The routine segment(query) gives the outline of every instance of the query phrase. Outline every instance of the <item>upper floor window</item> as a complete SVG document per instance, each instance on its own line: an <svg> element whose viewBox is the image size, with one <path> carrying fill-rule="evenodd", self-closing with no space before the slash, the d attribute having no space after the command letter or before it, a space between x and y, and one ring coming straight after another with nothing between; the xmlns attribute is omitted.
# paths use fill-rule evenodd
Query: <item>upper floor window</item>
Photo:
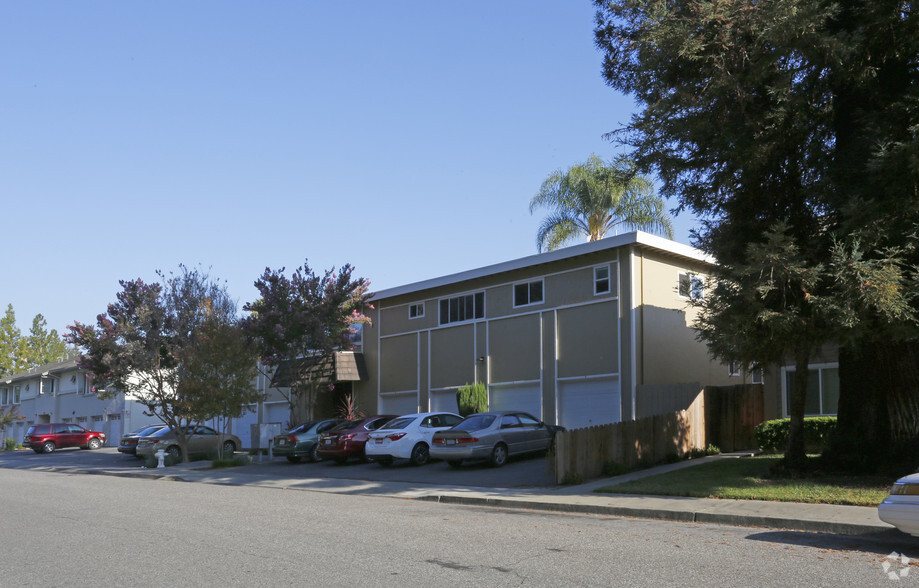
<svg viewBox="0 0 919 588"><path fill-rule="evenodd" d="M740 362L735 360L731 360L728 365L728 370L729 376L740 376L742 371Z"/></svg>
<svg viewBox="0 0 919 588"><path fill-rule="evenodd" d="M594 294L602 294L611 292L610 268L607 264L607 266L594 267Z"/></svg>
<svg viewBox="0 0 919 588"><path fill-rule="evenodd" d="M13 403L15 404L19 404L20 402L20 386L15 386L13 390Z"/></svg>
<svg viewBox="0 0 919 588"><path fill-rule="evenodd" d="M704 283L702 277L692 273L686 272L680 272L678 280L678 296L695 300L699 300L703 298L703 289Z"/></svg>
<svg viewBox="0 0 919 588"><path fill-rule="evenodd" d="M7 388L3 388L0 392L0 404L5 405L9 404L9 389Z"/></svg>
<svg viewBox="0 0 919 588"><path fill-rule="evenodd" d="M533 282L523 283L514 285L514 307L526 306L544 302L544 285L543 280L531 281Z"/></svg>
<svg viewBox="0 0 919 588"><path fill-rule="evenodd" d="M417 303L409 306L409 318L411 319L420 318L424 317L424 303Z"/></svg>
<svg viewBox="0 0 919 588"><path fill-rule="evenodd" d="M485 301L484 292L477 293L440 300L440 311L439 324L443 325L456 322L460 322L484 318L485 306Z"/></svg>

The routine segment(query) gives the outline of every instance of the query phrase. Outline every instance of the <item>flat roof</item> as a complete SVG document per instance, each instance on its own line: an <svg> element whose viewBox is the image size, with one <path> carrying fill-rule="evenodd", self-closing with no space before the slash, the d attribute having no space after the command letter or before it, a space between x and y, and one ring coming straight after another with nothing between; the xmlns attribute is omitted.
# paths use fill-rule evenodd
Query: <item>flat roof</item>
<svg viewBox="0 0 919 588"><path fill-rule="evenodd" d="M525 268L575 257L601 251L632 245L637 245L654 249L673 255L700 262L714 264L714 258L693 247L641 231L635 231L595 241L579 244L496 264L382 290L373 294L369 300L378 300L417 292Z"/></svg>

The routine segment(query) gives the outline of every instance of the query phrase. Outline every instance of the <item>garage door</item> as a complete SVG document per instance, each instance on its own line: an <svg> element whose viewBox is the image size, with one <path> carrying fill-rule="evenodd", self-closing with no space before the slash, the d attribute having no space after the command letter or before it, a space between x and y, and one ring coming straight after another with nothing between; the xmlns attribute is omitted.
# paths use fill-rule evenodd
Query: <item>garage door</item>
<svg viewBox="0 0 919 588"><path fill-rule="evenodd" d="M232 431L241 439L243 448L250 448L254 447L251 437L252 425L257 424L257 409L256 405L250 405L248 410L242 417L234 419L232 423Z"/></svg>
<svg viewBox="0 0 919 588"><path fill-rule="evenodd" d="M448 390L432 391L430 394L430 412L450 412L458 414L458 407L455 389Z"/></svg>
<svg viewBox="0 0 919 588"><path fill-rule="evenodd" d="M393 394L380 397L380 414L393 414L400 415L418 413L418 397L416 392L404 394Z"/></svg>
<svg viewBox="0 0 919 588"><path fill-rule="evenodd" d="M493 411L508 410L517 410L526 412L531 414L539 419L543 420L542 411L542 396L539 383L505 385L493 384L489 389L489 409Z"/></svg>
<svg viewBox="0 0 919 588"><path fill-rule="evenodd" d="M290 427L290 410L288 402L281 402L279 403L268 403L264 404L264 410L263 423L268 424L275 423L279 424L282 431L287 431Z"/></svg>
<svg viewBox="0 0 919 588"><path fill-rule="evenodd" d="M618 378L601 378L603 379L558 381L559 411L559 424L569 429L575 429L612 423L620 421L620 384Z"/></svg>

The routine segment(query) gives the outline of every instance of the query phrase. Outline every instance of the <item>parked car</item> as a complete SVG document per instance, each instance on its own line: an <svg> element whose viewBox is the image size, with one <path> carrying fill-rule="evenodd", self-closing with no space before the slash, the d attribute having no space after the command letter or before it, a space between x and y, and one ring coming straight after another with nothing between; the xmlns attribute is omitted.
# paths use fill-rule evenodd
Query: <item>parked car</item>
<svg viewBox="0 0 919 588"><path fill-rule="evenodd" d="M162 424L150 425L141 428L121 437L117 450L122 453L137 456L136 451L138 441L141 437L150 435L166 426Z"/></svg>
<svg viewBox="0 0 919 588"><path fill-rule="evenodd" d="M319 457L323 459L330 459L339 464L343 464L350 458L355 458L366 461L365 448L370 432L381 428L398 415L378 415L344 422L321 435L317 452Z"/></svg>
<svg viewBox="0 0 919 588"><path fill-rule="evenodd" d="M313 462L322 460L318 453L319 435L346 421L343 419L326 419L308 422L292 429L286 433L275 437L273 452L274 456L285 456L290 463L299 463L303 457L307 457Z"/></svg>
<svg viewBox="0 0 919 588"><path fill-rule="evenodd" d="M919 536L919 473L915 473L899 479L894 483L887 498L878 507L878 516L881 520L894 526L903 532L915 536Z"/></svg>
<svg viewBox="0 0 919 588"><path fill-rule="evenodd" d="M236 435L220 433L210 427L201 425L186 428L188 455L214 455L218 454L218 448L222 448L224 456L230 456L238 449L242 447L241 441ZM161 449L165 451L167 455L176 460L181 459L181 449L178 443L176 431L168 427L164 427L139 439L136 448L136 456L141 457L154 454Z"/></svg>
<svg viewBox="0 0 919 588"><path fill-rule="evenodd" d="M565 428L546 424L528 413L516 411L500 411L472 414L451 429L438 432L432 438L431 457L445 460L451 467L459 467L464 460L487 460L493 467L499 467L505 464L509 456L533 452L545 451L552 446L556 432Z"/></svg>
<svg viewBox="0 0 919 588"><path fill-rule="evenodd" d="M422 465L428 462L430 458L431 439L436 432L450 428L463 420L461 416L451 413L422 413L401 416L387 423L385 427L370 434L365 447L366 457L386 467L398 459L407 459L414 465Z"/></svg>
<svg viewBox="0 0 919 588"><path fill-rule="evenodd" d="M23 439L23 446L32 448L36 453L52 453L56 448L71 447L79 447L83 449L97 449L103 446L105 442L105 437L104 433L88 430L79 425L68 423L53 423L49 424L36 424L29 427Z"/></svg>

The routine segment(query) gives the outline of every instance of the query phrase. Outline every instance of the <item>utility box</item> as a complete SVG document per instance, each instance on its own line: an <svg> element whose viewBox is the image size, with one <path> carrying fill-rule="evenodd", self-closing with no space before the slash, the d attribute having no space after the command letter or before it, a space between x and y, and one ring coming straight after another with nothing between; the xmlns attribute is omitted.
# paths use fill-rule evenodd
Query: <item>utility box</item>
<svg viewBox="0 0 919 588"><path fill-rule="evenodd" d="M257 445L253 448L259 450L268 449L270 444L274 437L282 433L281 423L268 423L266 424L254 424L250 425L251 429L251 438Z"/></svg>

